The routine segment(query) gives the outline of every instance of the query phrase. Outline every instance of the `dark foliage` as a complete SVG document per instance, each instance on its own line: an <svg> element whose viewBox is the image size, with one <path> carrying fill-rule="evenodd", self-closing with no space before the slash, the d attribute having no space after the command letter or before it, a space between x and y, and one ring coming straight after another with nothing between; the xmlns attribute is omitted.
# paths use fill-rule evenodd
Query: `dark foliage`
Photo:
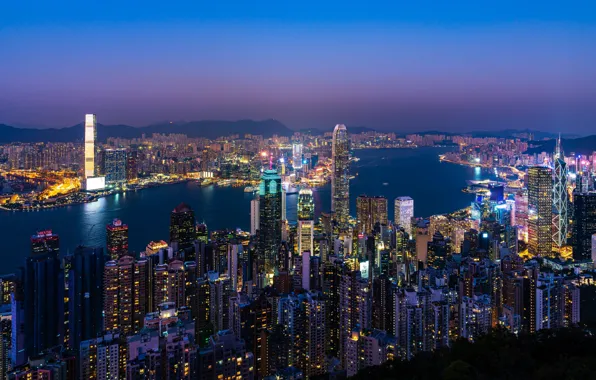
<svg viewBox="0 0 596 380"><path fill-rule="evenodd" d="M392 361L378 367L367 368L356 375L353 379L398 379L402 380L445 379L538 379L542 380L569 379L596 379L596 338L589 332L579 329L562 329L560 330L544 330L535 334L516 336L502 330L497 330L488 335L479 338L473 343L463 340L456 341L450 349L418 355L410 361Z"/></svg>

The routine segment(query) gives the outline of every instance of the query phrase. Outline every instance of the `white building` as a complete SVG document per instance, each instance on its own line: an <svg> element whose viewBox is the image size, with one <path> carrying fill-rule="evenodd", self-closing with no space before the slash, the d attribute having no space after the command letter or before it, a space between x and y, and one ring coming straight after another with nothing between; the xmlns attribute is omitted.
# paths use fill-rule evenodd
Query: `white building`
<svg viewBox="0 0 596 380"><path fill-rule="evenodd" d="M95 175L95 152L96 128L96 116L93 114L85 114L85 140L84 155L85 161L84 165L85 171L85 178L94 177Z"/></svg>
<svg viewBox="0 0 596 380"><path fill-rule="evenodd" d="M412 219L414 216L414 202L412 198L408 196L403 196L401 197L397 197L394 202L394 223L404 228L405 231L412 237Z"/></svg>
<svg viewBox="0 0 596 380"><path fill-rule="evenodd" d="M251 216L250 231L252 236L256 235L256 232L259 227L260 216L259 212L259 199L258 197L251 200Z"/></svg>

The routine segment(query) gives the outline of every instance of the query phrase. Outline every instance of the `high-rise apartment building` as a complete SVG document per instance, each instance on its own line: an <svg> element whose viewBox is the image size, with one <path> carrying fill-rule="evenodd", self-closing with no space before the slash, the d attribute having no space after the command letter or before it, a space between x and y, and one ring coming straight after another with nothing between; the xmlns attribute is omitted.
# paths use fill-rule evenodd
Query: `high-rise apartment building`
<svg viewBox="0 0 596 380"><path fill-rule="evenodd" d="M350 210L349 204L350 158L350 144L347 129L344 124L339 124L334 127L332 143L332 163L331 186L332 196L331 205L331 209L335 214L335 218L341 228L345 228L348 226Z"/></svg>
<svg viewBox="0 0 596 380"><path fill-rule="evenodd" d="M294 143L292 146L292 155L293 165L294 169L300 169L302 168L302 164L303 144L299 143Z"/></svg>
<svg viewBox="0 0 596 380"><path fill-rule="evenodd" d="M579 261L584 261L592 259L592 237L596 232L596 192L588 193L575 193L573 205L573 228L572 239L573 259Z"/></svg>
<svg viewBox="0 0 596 380"><path fill-rule="evenodd" d="M106 243L108 254L111 260L118 260L119 258L128 254L128 226L118 219L114 219L111 223L106 226Z"/></svg>
<svg viewBox="0 0 596 380"><path fill-rule="evenodd" d="M414 202L412 198L407 196L403 196L401 197L397 197L394 202L394 224L400 226L412 237L412 219L414 216Z"/></svg>
<svg viewBox="0 0 596 380"><path fill-rule="evenodd" d="M553 178L551 169L543 166L535 166L528 169L528 250L531 255L538 256L552 256L553 202Z"/></svg>

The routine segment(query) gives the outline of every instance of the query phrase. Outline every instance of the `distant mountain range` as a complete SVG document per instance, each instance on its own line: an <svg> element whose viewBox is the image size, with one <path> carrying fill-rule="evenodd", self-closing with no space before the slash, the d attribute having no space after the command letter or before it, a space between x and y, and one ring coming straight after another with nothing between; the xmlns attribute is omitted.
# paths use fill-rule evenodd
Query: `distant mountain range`
<svg viewBox="0 0 596 380"><path fill-rule="evenodd" d="M242 135L249 134L262 135L267 138L275 134L281 136L291 136L294 132L282 123L273 119L258 121L250 120L228 121L209 120L185 122L165 122L143 127L134 127L126 125L109 125L97 124L97 139L103 141L110 137L128 138L126 139L141 137L143 133L149 136L154 133L171 133L184 134L190 137L198 137L213 138L238 134ZM66 142L83 141L84 135L83 123L71 127L44 129L20 128L0 124L0 143L15 142Z"/></svg>
<svg viewBox="0 0 596 380"><path fill-rule="evenodd" d="M562 148L566 155L570 155L572 153L584 155L590 155L596 151L596 135L589 136L573 139L562 139L561 142ZM554 152L556 143L556 139L549 139L551 140L539 141L533 141L531 145L535 145L539 144L539 146L531 148L526 151L527 154L546 152Z"/></svg>

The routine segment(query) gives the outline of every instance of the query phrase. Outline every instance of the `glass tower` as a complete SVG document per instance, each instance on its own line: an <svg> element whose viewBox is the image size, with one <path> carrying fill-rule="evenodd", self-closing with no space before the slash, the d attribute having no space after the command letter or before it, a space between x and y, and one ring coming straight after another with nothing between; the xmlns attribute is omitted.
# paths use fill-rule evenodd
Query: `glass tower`
<svg viewBox="0 0 596 380"><path fill-rule="evenodd" d="M86 178L95 176L95 151L96 129L96 116L93 114L85 114L85 141L84 154L85 160L84 165Z"/></svg>
<svg viewBox="0 0 596 380"><path fill-rule="evenodd" d="M553 198L553 241L556 247L560 248L566 244L568 231L568 200L567 185L568 169L564 160L564 156L561 149L561 141L560 136L557 140L556 148L554 156L554 175Z"/></svg>
<svg viewBox="0 0 596 380"><path fill-rule="evenodd" d="M335 218L341 228L347 228L349 219L349 166L350 162L349 143L349 136L346 128L344 124L339 124L334 127L332 143L332 167L331 188L332 192L331 209L335 214Z"/></svg>
<svg viewBox="0 0 596 380"><path fill-rule="evenodd" d="M314 203L312 190L308 189L302 189L299 191L298 202L298 248L299 254L306 252L314 253L313 239L314 235Z"/></svg>
<svg viewBox="0 0 596 380"><path fill-rule="evenodd" d="M542 166L529 167L528 174L528 249L530 254L534 256L551 256L552 252L553 206L552 202L553 196L553 182L552 171L550 168Z"/></svg>
<svg viewBox="0 0 596 380"><path fill-rule="evenodd" d="M259 227L258 231L259 253L258 251L260 271L262 273L271 274L276 270L277 254L281 243L282 235L282 184L281 179L276 170L265 170L262 176L259 191Z"/></svg>

